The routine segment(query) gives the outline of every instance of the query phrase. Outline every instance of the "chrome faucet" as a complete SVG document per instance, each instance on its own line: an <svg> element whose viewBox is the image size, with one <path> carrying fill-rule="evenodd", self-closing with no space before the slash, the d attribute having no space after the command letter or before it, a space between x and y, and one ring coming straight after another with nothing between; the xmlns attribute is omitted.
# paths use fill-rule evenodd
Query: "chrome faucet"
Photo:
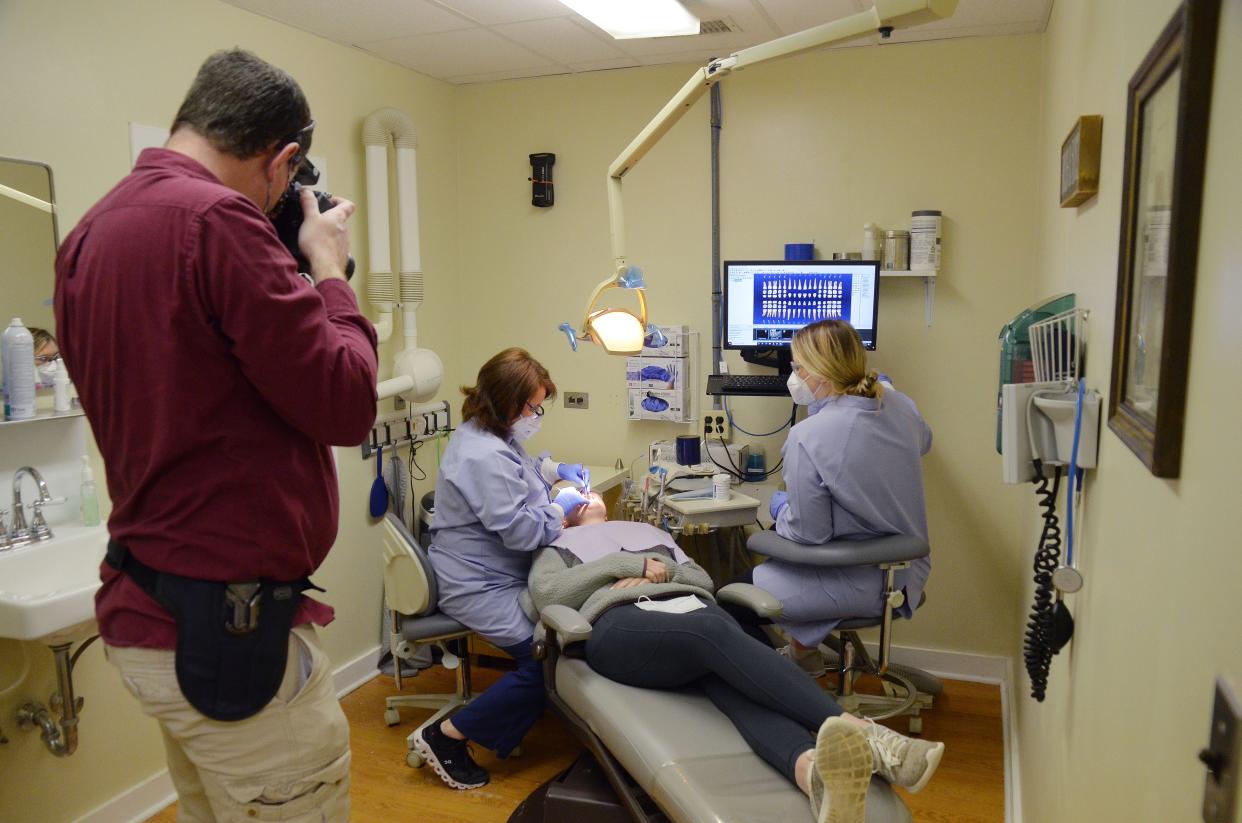
<svg viewBox="0 0 1242 823"><path fill-rule="evenodd" d="M7 532L7 544L3 548L14 548L53 537L52 532L44 517L43 507L53 502L47 485L39 471L33 467L23 466L14 473L13 484L12 521ZM39 498L32 503L33 515L31 523L27 525L21 493L22 481L26 474L30 476L38 486Z"/></svg>

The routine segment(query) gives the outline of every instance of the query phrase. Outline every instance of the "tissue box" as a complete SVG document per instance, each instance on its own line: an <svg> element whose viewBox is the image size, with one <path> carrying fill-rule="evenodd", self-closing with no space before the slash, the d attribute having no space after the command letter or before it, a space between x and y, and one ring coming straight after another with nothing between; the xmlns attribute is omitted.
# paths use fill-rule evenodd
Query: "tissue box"
<svg viewBox="0 0 1242 823"><path fill-rule="evenodd" d="M685 325L671 325L669 326L657 326L668 339L667 345L660 348L643 347L641 354L644 357L666 357L683 358L688 356L689 336L689 327Z"/></svg>
<svg viewBox="0 0 1242 823"><path fill-rule="evenodd" d="M626 359L626 370L627 388L632 389L655 389L663 391L686 389L688 361L683 358L661 357L631 357Z"/></svg>
<svg viewBox="0 0 1242 823"><path fill-rule="evenodd" d="M689 394L683 389L669 391L650 389L630 389L628 401L628 420L650 420L674 422L687 422L690 418Z"/></svg>

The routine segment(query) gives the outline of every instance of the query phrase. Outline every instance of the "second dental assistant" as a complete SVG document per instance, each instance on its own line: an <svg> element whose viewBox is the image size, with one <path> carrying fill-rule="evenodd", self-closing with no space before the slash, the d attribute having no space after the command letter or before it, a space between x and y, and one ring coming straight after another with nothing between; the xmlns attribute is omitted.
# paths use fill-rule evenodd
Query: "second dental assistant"
<svg viewBox="0 0 1242 823"><path fill-rule="evenodd" d="M549 544L560 535L564 518L588 501L576 488L564 488L552 500L551 485L564 479L580 489L586 482L582 466L529 455L522 444L541 427L544 403L554 398L557 390L546 369L521 348L509 348L495 355L480 369L476 386L464 388L463 421L446 449L438 474L429 555L439 583L439 609L508 653L519 664L466 707L442 723L423 730L415 747L445 782L457 789L475 788L488 783L488 773L474 762L465 747L468 739L505 757L516 747L543 710L544 694L540 664L531 658L530 648L534 625L518 603L525 588L534 551Z"/></svg>

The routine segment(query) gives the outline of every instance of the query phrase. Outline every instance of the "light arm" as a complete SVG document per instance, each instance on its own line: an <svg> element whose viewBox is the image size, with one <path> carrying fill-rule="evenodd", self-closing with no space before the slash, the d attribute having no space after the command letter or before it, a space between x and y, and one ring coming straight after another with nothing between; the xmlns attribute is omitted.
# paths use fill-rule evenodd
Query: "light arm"
<svg viewBox="0 0 1242 823"><path fill-rule="evenodd" d="M53 204L2 184L0 184L0 195L6 196L17 201L41 210L48 213L53 213L54 208Z"/></svg>
<svg viewBox="0 0 1242 823"><path fill-rule="evenodd" d="M699 69L621 153L609 168L608 199L613 257L618 273L625 267L625 243L621 179L672 127L699 98L731 71L808 51L828 44L862 35L898 21L911 25L952 15L958 0L877 0L872 8L834 21L742 50Z"/></svg>

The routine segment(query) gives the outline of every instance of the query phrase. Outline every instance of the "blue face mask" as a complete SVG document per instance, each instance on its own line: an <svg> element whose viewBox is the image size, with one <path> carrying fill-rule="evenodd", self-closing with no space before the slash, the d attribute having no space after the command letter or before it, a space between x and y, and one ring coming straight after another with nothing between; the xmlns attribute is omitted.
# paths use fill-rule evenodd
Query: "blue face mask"
<svg viewBox="0 0 1242 823"><path fill-rule="evenodd" d="M542 420L541 416L533 415L528 416L520 416L516 422L512 424L511 431L513 438L520 442L526 441L540 430Z"/></svg>

